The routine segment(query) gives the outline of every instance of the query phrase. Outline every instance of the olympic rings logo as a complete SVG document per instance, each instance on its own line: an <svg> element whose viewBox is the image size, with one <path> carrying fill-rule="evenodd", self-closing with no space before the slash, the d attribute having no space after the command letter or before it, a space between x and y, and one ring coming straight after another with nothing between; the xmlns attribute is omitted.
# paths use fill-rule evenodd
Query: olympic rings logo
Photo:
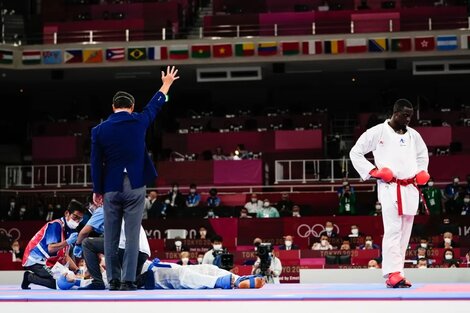
<svg viewBox="0 0 470 313"><path fill-rule="evenodd" d="M21 233L19 229L17 228L12 228L7 231L5 228L0 228L0 235L4 234L11 238L14 242L14 240L19 240L21 236Z"/></svg>
<svg viewBox="0 0 470 313"><path fill-rule="evenodd" d="M297 227L297 235L302 238L307 238L312 236L315 237L320 237L320 233L321 234L326 231L324 225L320 224L316 224L312 226L310 226L306 224L302 224ZM333 224L334 228L335 228L337 233L339 233L339 228L335 223L334 226Z"/></svg>

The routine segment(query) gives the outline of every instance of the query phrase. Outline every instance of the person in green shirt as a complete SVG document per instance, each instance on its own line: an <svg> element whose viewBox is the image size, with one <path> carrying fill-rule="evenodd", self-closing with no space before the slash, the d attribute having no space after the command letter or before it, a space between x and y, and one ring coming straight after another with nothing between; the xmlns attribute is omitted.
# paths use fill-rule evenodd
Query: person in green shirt
<svg viewBox="0 0 470 313"><path fill-rule="evenodd" d="M443 206L442 191L434 185L434 180L431 178L428 182L428 184L422 190L423 196L430 215L439 215L443 213L442 210Z"/></svg>
<svg viewBox="0 0 470 313"><path fill-rule="evenodd" d="M279 218L280 216L279 212L278 211L275 207L271 206L269 201L268 199L264 199L262 208L258 209L257 214L257 218Z"/></svg>
<svg viewBox="0 0 470 313"><path fill-rule="evenodd" d="M356 196L354 191L352 191L350 185L345 185L339 199L339 212L337 212L341 215L356 215Z"/></svg>

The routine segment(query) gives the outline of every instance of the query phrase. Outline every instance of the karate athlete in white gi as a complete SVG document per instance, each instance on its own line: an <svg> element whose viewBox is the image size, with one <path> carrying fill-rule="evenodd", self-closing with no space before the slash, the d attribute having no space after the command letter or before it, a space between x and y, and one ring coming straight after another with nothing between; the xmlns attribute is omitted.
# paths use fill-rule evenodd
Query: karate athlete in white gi
<svg viewBox="0 0 470 313"><path fill-rule="evenodd" d="M426 184L430 177L427 171L429 160L427 147L419 133L415 130L407 126L413 114L412 104L407 99L399 99L394 104L392 117L384 122L369 129L361 135L350 152L350 157L353 165L364 181L372 177L377 178L378 189L377 187L378 199L382 206L382 215L384 230L382 246L383 259L382 270L388 288L408 288L412 285L404 276L403 272L405 256L411 234L414 217L417 213L419 202L420 193L417 186ZM368 161L365 156L369 151L373 153L375 165Z"/></svg>

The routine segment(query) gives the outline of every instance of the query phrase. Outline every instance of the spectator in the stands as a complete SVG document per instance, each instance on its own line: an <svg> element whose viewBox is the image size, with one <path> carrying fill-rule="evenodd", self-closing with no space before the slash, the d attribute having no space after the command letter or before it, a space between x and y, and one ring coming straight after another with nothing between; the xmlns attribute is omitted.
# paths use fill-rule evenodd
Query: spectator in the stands
<svg viewBox="0 0 470 313"><path fill-rule="evenodd" d="M221 203L221 200L219 196L218 197L218 192L216 188L211 188L209 191L209 196L207 199L207 207L210 208L214 209L215 208L220 207Z"/></svg>
<svg viewBox="0 0 470 313"><path fill-rule="evenodd" d="M215 160L227 160L228 158L223 152L223 151L222 147L218 146L220 147L216 147L214 154L212 155L212 159Z"/></svg>
<svg viewBox="0 0 470 313"><path fill-rule="evenodd" d="M441 235L445 233L445 232L458 233L459 229L457 225L454 223L452 223L449 217L444 217L441 224L440 224L438 228L439 232Z"/></svg>
<svg viewBox="0 0 470 313"><path fill-rule="evenodd" d="M368 261L368 269L380 269L380 266L376 259L372 259Z"/></svg>
<svg viewBox="0 0 470 313"><path fill-rule="evenodd" d="M293 236L289 235L285 235L287 236L284 236L284 244L279 246L279 250L298 250L300 249L299 246L293 243Z"/></svg>
<svg viewBox="0 0 470 313"><path fill-rule="evenodd" d="M296 205L295 204L292 208L292 217L296 217L300 218L301 217L300 210L300 206Z"/></svg>
<svg viewBox="0 0 470 313"><path fill-rule="evenodd" d="M333 246L331 245L329 241L329 237L325 235L322 235L319 241L314 243L312 246L311 250L333 250Z"/></svg>
<svg viewBox="0 0 470 313"><path fill-rule="evenodd" d="M362 237L363 235L363 233L359 231L359 227L355 224L353 224L352 226L351 224L350 234L349 232L348 237Z"/></svg>
<svg viewBox="0 0 470 313"><path fill-rule="evenodd" d="M185 251L189 251L189 249L188 247L183 245L182 238L177 236L176 238L175 236L175 240L173 245L170 249L171 251L180 252Z"/></svg>
<svg viewBox="0 0 470 313"><path fill-rule="evenodd" d="M189 193L186 197L186 203L185 201L187 211L186 216L194 217L199 215L199 207L201 199L201 197L197 190L197 188L196 184L192 183L189 187Z"/></svg>
<svg viewBox="0 0 470 313"><path fill-rule="evenodd" d="M371 235L367 235L365 238L365 243L359 246L358 245L358 249L362 250L373 249L380 249L380 247L379 245L374 243Z"/></svg>
<svg viewBox="0 0 470 313"><path fill-rule="evenodd" d="M171 188L167 195L166 200L165 198L165 203L167 206L167 216L176 216L180 217L184 216L184 207L185 199L183 195L180 191L179 189L179 185L177 183L173 183Z"/></svg>
<svg viewBox="0 0 470 313"><path fill-rule="evenodd" d="M30 220L30 210L28 210L25 203L23 203L22 205L21 203L18 213L17 220L20 221Z"/></svg>
<svg viewBox="0 0 470 313"><path fill-rule="evenodd" d="M419 246L416 251L416 257L415 257L412 259L416 261L417 264L419 260L423 259L427 260L427 265L431 265L431 261L429 258L428 260L427 249L420 246Z"/></svg>
<svg viewBox="0 0 470 313"><path fill-rule="evenodd" d="M281 200L276 204L276 207L281 217L293 216L292 215L292 208L294 204L289 198L289 193L285 192L283 192L281 196Z"/></svg>
<svg viewBox="0 0 470 313"><path fill-rule="evenodd" d="M57 203L55 206L53 215L53 219L59 219L64 216L65 211L62 207L60 203Z"/></svg>
<svg viewBox="0 0 470 313"><path fill-rule="evenodd" d="M340 250L344 250L347 251L351 250L351 246L349 240L343 240L343 241L340 247Z"/></svg>
<svg viewBox="0 0 470 313"><path fill-rule="evenodd" d="M343 180L342 185L338 188L337 192L338 196L338 198L342 198L340 197L343 196L345 189L346 186L349 186L349 190L351 193L355 193L354 187L351 186L347 178L343 178Z"/></svg>
<svg viewBox="0 0 470 313"><path fill-rule="evenodd" d="M158 199L158 195L156 191L152 191L149 193L148 202L149 207L148 212L148 217L149 219L160 218L165 219L171 212L167 210L169 206L168 204L163 203Z"/></svg>
<svg viewBox="0 0 470 313"><path fill-rule="evenodd" d="M429 242L428 238L424 237L422 237L420 238L420 242L419 246L425 249L430 250L432 249L432 245Z"/></svg>
<svg viewBox="0 0 470 313"><path fill-rule="evenodd" d="M355 215L357 214L356 207L356 196L355 192L351 190L351 186L347 183L343 188L342 194L340 195L339 202L339 206L338 213L341 215Z"/></svg>
<svg viewBox="0 0 470 313"><path fill-rule="evenodd" d="M382 207L380 202L378 201L376 201L374 208L373 212L372 210L370 214L372 216L382 216Z"/></svg>
<svg viewBox="0 0 470 313"><path fill-rule="evenodd" d="M328 220L325 224L325 228L324 229L319 235L325 235L330 238L334 238L337 237L337 233L334 229L334 225L333 222L329 221Z"/></svg>
<svg viewBox="0 0 470 313"><path fill-rule="evenodd" d="M247 209L249 214L257 214L259 210L263 208L263 201L259 199L258 198L256 193L253 193L249 202L246 203L244 207Z"/></svg>
<svg viewBox="0 0 470 313"><path fill-rule="evenodd" d="M464 189L465 194L470 194L470 174L467 174L466 179L466 185Z"/></svg>
<svg viewBox="0 0 470 313"><path fill-rule="evenodd" d="M431 177L427 184L422 190L423 198L424 196L426 206L429 211L430 215L438 215L442 214L443 202L442 192L441 189L440 189L435 186L434 179L432 178Z"/></svg>
<svg viewBox="0 0 470 313"><path fill-rule="evenodd" d="M463 199L463 204L461 210L461 215L470 215L470 194L466 194Z"/></svg>
<svg viewBox="0 0 470 313"><path fill-rule="evenodd" d="M53 204L49 203L47 207L45 220L48 221L52 221L53 219L54 213L54 209Z"/></svg>
<svg viewBox="0 0 470 313"><path fill-rule="evenodd" d="M443 259L443 265L445 265L447 267L452 267L455 263L459 263L459 260L456 259L454 254L454 250L452 249L445 249ZM457 267L459 266L455 266L453 267Z"/></svg>
<svg viewBox="0 0 470 313"><path fill-rule="evenodd" d="M24 253L24 249L20 247L20 244L18 240L14 240L12 243L10 253L11 251L12 257L12 261L15 262L22 262L23 255Z"/></svg>
<svg viewBox="0 0 470 313"><path fill-rule="evenodd" d="M280 217L279 213L275 207L271 206L269 199L264 199L262 208L258 210L257 214L257 218L278 218Z"/></svg>
<svg viewBox="0 0 470 313"><path fill-rule="evenodd" d="M251 217L253 216L249 215L248 210L244 207L240 209L240 213L239 218L253 218Z"/></svg>
<svg viewBox="0 0 470 313"><path fill-rule="evenodd" d="M198 253L197 258L197 263L195 264L202 264L204 255L204 253Z"/></svg>
<svg viewBox="0 0 470 313"><path fill-rule="evenodd" d="M183 266L189 265L193 265L193 264L190 260L190 253L188 251L184 251L180 253L180 260L176 263Z"/></svg>
<svg viewBox="0 0 470 313"><path fill-rule="evenodd" d="M446 213L449 214L459 214L461 206L463 191L459 183L460 182L459 177L454 177L453 182L449 184L445 187L444 194L445 205Z"/></svg>
<svg viewBox="0 0 470 313"><path fill-rule="evenodd" d="M443 235L443 241L440 242L439 247L440 248L454 248L458 247L458 245L453 239L453 234L450 232L445 232Z"/></svg>
<svg viewBox="0 0 470 313"><path fill-rule="evenodd" d="M235 151L235 155L238 155L240 159L248 159L250 158L250 154L247 149L246 149L244 144L238 144Z"/></svg>
<svg viewBox="0 0 470 313"><path fill-rule="evenodd" d="M220 217L214 212L215 211L211 208L210 207L207 211L206 215L204 217L205 219L218 218Z"/></svg>
<svg viewBox="0 0 470 313"><path fill-rule="evenodd" d="M210 236L207 231L206 227L202 226L199 229L198 233L196 235L196 239L205 240L210 240Z"/></svg>
<svg viewBox="0 0 470 313"><path fill-rule="evenodd" d="M156 202L157 196L157 192L155 191L150 191L145 199L144 209L142 219L144 220L150 218L150 211L152 204Z"/></svg>
<svg viewBox="0 0 470 313"><path fill-rule="evenodd" d="M14 220L18 220L19 210L19 209L17 206L17 202L15 198L14 197L10 198L9 207L9 208L5 218L6 220L10 220L10 221Z"/></svg>
<svg viewBox="0 0 470 313"><path fill-rule="evenodd" d="M428 259L426 258L421 258L419 259L418 259L416 264L416 268L421 269L429 268L428 267L429 263L430 264Z"/></svg>

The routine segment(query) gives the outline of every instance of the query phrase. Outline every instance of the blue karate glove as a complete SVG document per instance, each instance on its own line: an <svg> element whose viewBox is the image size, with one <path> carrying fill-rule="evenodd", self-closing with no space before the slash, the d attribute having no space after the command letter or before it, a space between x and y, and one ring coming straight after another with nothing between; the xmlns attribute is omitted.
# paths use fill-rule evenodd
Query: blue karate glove
<svg viewBox="0 0 470 313"><path fill-rule="evenodd" d="M78 258L82 258L83 250L82 251L82 246L77 244L77 246L76 244L73 250L73 255Z"/></svg>
<svg viewBox="0 0 470 313"><path fill-rule="evenodd" d="M66 241L68 245L72 245L73 244L77 241L78 237L78 233L76 232L75 232L71 234L70 235L67 239Z"/></svg>

